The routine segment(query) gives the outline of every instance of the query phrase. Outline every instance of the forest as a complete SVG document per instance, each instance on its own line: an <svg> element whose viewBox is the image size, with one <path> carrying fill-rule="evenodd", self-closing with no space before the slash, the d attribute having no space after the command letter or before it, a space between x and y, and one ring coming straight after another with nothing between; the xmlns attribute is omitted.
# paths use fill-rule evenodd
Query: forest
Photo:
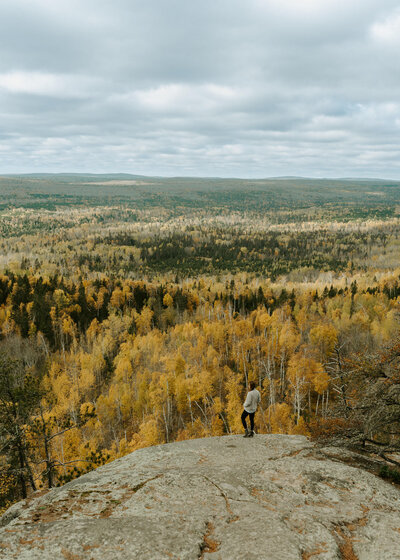
<svg viewBox="0 0 400 560"><path fill-rule="evenodd" d="M289 179L257 181L210 179L166 179L132 176L34 175L0 177L0 511L36 490L56 486L138 448L186 439L242 432L240 416L249 381L255 381L263 397L256 418L256 432L298 434L319 437L341 436L375 448L398 468L393 452L400 447L400 250L400 186L399 182Z"/></svg>

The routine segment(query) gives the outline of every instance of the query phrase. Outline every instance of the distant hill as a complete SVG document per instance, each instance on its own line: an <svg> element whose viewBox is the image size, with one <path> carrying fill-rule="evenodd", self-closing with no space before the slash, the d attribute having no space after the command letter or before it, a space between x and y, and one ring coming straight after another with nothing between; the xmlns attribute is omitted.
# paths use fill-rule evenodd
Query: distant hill
<svg viewBox="0 0 400 560"><path fill-rule="evenodd" d="M133 204L137 207L151 207L158 206L175 208L180 207L218 208L241 211L246 210L260 212L283 209L291 209L335 205L364 206L369 207L378 205L393 209L395 204L400 204L400 182L376 179L316 179L283 177L277 178L253 179L200 178L177 177L173 178L151 177L121 173L111 174L83 174L66 173L62 174L40 174L0 176L0 207L53 208L57 206L74 205L88 205Z"/></svg>

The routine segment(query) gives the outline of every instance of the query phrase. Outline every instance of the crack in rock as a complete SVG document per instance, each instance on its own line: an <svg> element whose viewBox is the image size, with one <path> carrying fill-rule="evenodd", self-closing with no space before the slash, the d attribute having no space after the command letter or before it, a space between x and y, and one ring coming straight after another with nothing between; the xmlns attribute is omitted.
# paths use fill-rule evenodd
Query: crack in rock
<svg viewBox="0 0 400 560"><path fill-rule="evenodd" d="M238 519L238 518L239 517L234 515L230 505L229 503L229 499L228 498L221 488L213 481L209 478L207 476L203 475L204 479L205 479L215 487L219 491L220 495L220 496L224 498L227 511L229 515L228 518L228 522L231 522Z"/></svg>
<svg viewBox="0 0 400 560"><path fill-rule="evenodd" d="M220 548L220 543L212 538L214 531L214 525L210 522L206 522L206 529L203 535L203 539L199 546L200 549L198 557L199 560L204 560L204 555L210 553L215 552Z"/></svg>
<svg viewBox="0 0 400 560"><path fill-rule="evenodd" d="M358 528L366 525L368 521L368 515L369 509L365 506L361 506L365 515L352 521L333 524L333 535L337 543L341 560L359 560L353 549L353 542L356 538L353 534Z"/></svg>

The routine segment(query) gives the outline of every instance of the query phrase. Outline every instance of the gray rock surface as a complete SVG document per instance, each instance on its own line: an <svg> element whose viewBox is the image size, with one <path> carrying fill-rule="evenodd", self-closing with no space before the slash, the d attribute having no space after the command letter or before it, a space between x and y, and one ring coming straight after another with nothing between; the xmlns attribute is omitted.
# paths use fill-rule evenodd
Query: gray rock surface
<svg viewBox="0 0 400 560"><path fill-rule="evenodd" d="M61 487L32 497L11 507L0 520L0 558L24 560L88 560L129 559L280 560L381 560L400 559L400 490L372 474L346 463L354 459L351 452L332 447L318 448L303 436L259 435L252 439L230 436L193 440L142 449L104 466Z"/></svg>

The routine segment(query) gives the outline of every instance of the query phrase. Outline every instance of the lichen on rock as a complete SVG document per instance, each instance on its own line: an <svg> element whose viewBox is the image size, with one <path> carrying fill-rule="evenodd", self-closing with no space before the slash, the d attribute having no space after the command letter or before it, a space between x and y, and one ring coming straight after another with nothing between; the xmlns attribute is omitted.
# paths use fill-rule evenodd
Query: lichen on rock
<svg viewBox="0 0 400 560"><path fill-rule="evenodd" d="M354 560L400 559L400 492L397 488L362 469L348 464L351 452L332 447L320 448L303 436L259 435L250 440L235 435L179 442L142 449L97 469L63 486L14 505L1 517L0 542L0 558L24 560L106 560L110 559L243 560L330 560L337 559Z"/></svg>

